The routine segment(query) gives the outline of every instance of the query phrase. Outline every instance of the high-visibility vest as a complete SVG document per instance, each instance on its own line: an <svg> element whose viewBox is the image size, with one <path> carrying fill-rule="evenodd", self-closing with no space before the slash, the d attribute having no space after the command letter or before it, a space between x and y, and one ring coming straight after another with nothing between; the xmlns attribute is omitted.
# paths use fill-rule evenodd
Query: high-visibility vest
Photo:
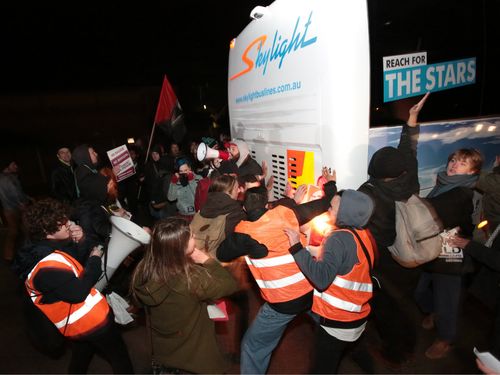
<svg viewBox="0 0 500 375"><path fill-rule="evenodd" d="M284 227L299 230L298 220L292 210L283 206L277 206L276 208L269 210L255 222L242 221L236 226L235 231L248 234L257 241L265 245L269 251L266 257L258 259L254 259L247 256L245 258L250 270L259 286L263 299L270 303L287 302L298 298L311 291L312 287L300 270L293 257L289 252L289 241L284 231Z"/></svg>
<svg viewBox="0 0 500 375"><path fill-rule="evenodd" d="M61 301L50 303L41 303L44 294L35 289L33 282L38 272L44 268L57 269L73 272L78 279L81 276L84 270L81 264L69 255L63 252L56 250L37 263L26 279L25 286L32 301L54 324L65 337L75 337L86 334L105 324L109 310L109 306L106 300L101 293L93 287L84 302L77 303L72 303Z"/></svg>
<svg viewBox="0 0 500 375"><path fill-rule="evenodd" d="M353 235L357 248L357 256L359 261L347 275L337 275L329 287L324 292L314 291L313 303L312 310L319 315L330 320L349 322L358 320L367 317L371 309L368 302L371 298L373 288L369 263L357 238ZM367 249L372 265L374 260L374 249L367 230L355 230ZM335 231L351 231L341 229Z"/></svg>

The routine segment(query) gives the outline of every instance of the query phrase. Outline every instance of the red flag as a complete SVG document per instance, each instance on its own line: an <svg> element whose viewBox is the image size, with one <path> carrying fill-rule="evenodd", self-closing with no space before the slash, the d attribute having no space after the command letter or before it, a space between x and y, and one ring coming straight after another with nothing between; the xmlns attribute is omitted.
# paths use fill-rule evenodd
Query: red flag
<svg viewBox="0 0 500 375"><path fill-rule="evenodd" d="M165 74L162 86L159 100L154 121L155 126L168 120L172 120L172 116L175 108L178 104L177 98Z"/></svg>

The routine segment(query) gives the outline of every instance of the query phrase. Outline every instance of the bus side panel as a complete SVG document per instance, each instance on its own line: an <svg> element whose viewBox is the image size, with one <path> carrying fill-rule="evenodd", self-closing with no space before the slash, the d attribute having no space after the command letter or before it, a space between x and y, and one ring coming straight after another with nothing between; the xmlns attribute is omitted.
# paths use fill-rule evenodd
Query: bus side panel
<svg viewBox="0 0 500 375"><path fill-rule="evenodd" d="M242 138L249 144L253 156L260 162L264 160L271 166L275 165L271 172L279 181L277 194L283 190L287 180L293 184L315 183L321 172L321 167L325 164L336 169L340 186L357 188L366 178L368 148L369 76L369 57L366 3L362 1L341 2L277 0L267 8L266 14L260 19L252 21L236 39L234 48L230 51L228 91L231 133L234 138Z"/></svg>

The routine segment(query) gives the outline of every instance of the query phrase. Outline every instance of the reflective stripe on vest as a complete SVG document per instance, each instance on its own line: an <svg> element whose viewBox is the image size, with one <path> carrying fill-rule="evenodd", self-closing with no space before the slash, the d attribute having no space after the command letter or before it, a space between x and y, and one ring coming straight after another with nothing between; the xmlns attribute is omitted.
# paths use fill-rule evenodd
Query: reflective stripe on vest
<svg viewBox="0 0 500 375"><path fill-rule="evenodd" d="M262 288L274 289L286 287L295 284L300 281L306 278L304 276L301 272L297 273L297 274L280 279L271 280L267 280L255 279L259 287Z"/></svg>
<svg viewBox="0 0 500 375"><path fill-rule="evenodd" d="M33 285L33 281L40 270L46 268L60 269L73 272L77 278L83 274L83 267L73 258L67 254L56 250L41 260L37 264L29 274L25 283L28 291L33 302L54 324L64 336L74 337L91 332L105 323L109 312L109 306L106 300L101 293L94 288L91 288L90 292L84 301L77 303L70 303L62 301L58 301L53 303L40 303L43 296Z"/></svg>
<svg viewBox="0 0 500 375"><path fill-rule="evenodd" d="M360 312L362 307L361 305L358 305L341 299L323 292L323 293L319 292L316 290L314 290L314 296L320 298L332 306L346 311L355 312Z"/></svg>
<svg viewBox="0 0 500 375"><path fill-rule="evenodd" d="M268 256L256 260L247 256L245 258L250 270L260 289L263 299L271 303L287 302L299 298L313 289L296 264L292 255L288 252L289 244L288 238L284 232L283 228L293 228L298 231L299 227L295 213L289 208L280 205L275 208L267 211L255 222L244 221L240 222L235 229L235 232L245 233L249 235L255 240L265 245L268 250Z"/></svg>
<svg viewBox="0 0 500 375"><path fill-rule="evenodd" d="M368 292L372 293L373 287L372 283L363 283L352 281L347 280L340 276L338 276L334 279L333 284L345 289L353 290L354 291Z"/></svg>
<svg viewBox="0 0 500 375"><path fill-rule="evenodd" d="M89 294L85 300L83 306L74 312L69 315L69 319L67 316L62 320L58 322L54 323L58 329L63 328L66 324L70 325L74 323L80 319L85 315L91 311L103 298L102 293L97 293L93 295Z"/></svg>
<svg viewBox="0 0 500 375"><path fill-rule="evenodd" d="M314 290L313 305L312 310L322 317L332 320L348 322L357 320L367 317L370 311L370 306L368 302L372 296L373 289L368 261L359 242L356 237L352 235L356 245L358 262L347 275L336 276L326 291L321 292ZM365 245L372 262L374 258L374 251L367 230L358 230L356 231ZM344 229L336 230L336 232L344 231L351 232Z"/></svg>
<svg viewBox="0 0 500 375"><path fill-rule="evenodd" d="M251 259L247 256L245 256L246 261L249 266L252 265L257 268L270 267L278 266L288 264L295 263L294 257L290 254L286 254L288 255L279 256L271 258Z"/></svg>

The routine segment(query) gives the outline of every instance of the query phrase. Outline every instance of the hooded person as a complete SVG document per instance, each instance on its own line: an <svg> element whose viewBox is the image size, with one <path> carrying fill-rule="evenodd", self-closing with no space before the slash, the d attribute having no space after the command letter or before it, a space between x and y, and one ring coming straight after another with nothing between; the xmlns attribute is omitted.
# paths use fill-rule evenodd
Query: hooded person
<svg viewBox="0 0 500 375"><path fill-rule="evenodd" d="M399 306L398 297L391 295L384 284L389 284L396 289L404 289L400 294L412 294L418 270L403 269L392 257L388 249L394 242L396 237L395 220L395 212L396 201L405 201L413 194L418 194L420 188L418 178L417 146L420 129L418 125L418 115L424 104L429 94L427 94L417 104L410 108L408 122L402 126L400 140L397 148L391 147L385 147L375 152L370 161L368 168L369 180L360 186L358 190L370 196L375 203L374 211L367 225L375 240L378 249L379 259L374 273L382 284L382 288L375 290L373 304L373 318L382 343L382 348L371 348L377 357L396 370L400 370L400 366L406 361L412 357L416 341L415 323L411 319ZM372 372L372 367L365 371Z"/></svg>
<svg viewBox="0 0 500 375"><path fill-rule="evenodd" d="M251 157L249 147L245 141L237 139L235 139L229 142L229 151L232 157L232 159L236 164L238 168L238 176L243 177L249 175L257 176L263 174L263 171L260 165Z"/></svg>
<svg viewBox="0 0 500 375"><path fill-rule="evenodd" d="M338 227L323 242L320 253L315 253L300 243L300 234L292 229L285 229L291 246L289 250L301 271L313 285L314 291L312 310L318 317L320 325L317 329L316 348L315 352L317 356L313 373L336 373L343 352L348 343L356 341L364 331L371 308L369 303L373 290L371 272L375 259L376 247L368 230L365 228L374 210L374 203L368 195L354 190L345 190L340 192L331 199L329 212L331 220Z"/></svg>
<svg viewBox="0 0 500 375"><path fill-rule="evenodd" d="M72 158L77 167L75 172L78 194L80 198L93 200L97 197L105 197L107 193L107 186L109 178L98 173L98 156L93 147L85 144L76 147L73 151Z"/></svg>
<svg viewBox="0 0 500 375"><path fill-rule="evenodd" d="M95 245L100 244L104 244L108 238L111 230L111 224L109 220L110 214L107 207L112 203L116 203L116 196L111 197L110 191L114 183L111 178L102 174L96 169L98 166L98 159L97 154L91 146L86 145L82 145L75 148L73 152L73 160L77 166L75 173L80 198L75 201L71 219L79 223L82 227L87 235L88 239Z"/></svg>
<svg viewBox="0 0 500 375"><path fill-rule="evenodd" d="M166 159L165 160L163 146L158 143L151 148L150 157L145 166L145 176L143 184L143 198L146 202L151 216L155 219L161 219L166 217L175 215L175 205L169 204L167 197L172 169L170 165L174 162Z"/></svg>

